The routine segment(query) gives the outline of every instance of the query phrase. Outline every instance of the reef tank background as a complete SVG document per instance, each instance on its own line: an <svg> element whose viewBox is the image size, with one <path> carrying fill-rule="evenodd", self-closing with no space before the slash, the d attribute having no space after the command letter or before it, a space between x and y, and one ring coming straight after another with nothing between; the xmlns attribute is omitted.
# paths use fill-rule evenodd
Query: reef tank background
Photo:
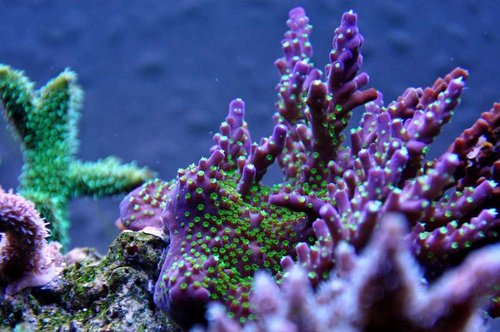
<svg viewBox="0 0 500 332"><path fill-rule="evenodd" d="M273 126L272 117L276 95L274 88L279 77L273 63L281 54L280 42L285 28L284 23L290 8L299 5L305 8L313 25L314 62L320 66L326 64L333 31L343 11L352 9L360 16L359 25L365 39L363 68L371 77L370 85L383 91L385 101L394 100L407 86L426 86L458 65L470 71L463 100L453 119L433 145L429 157L441 154L454 138L497 100L500 89L498 58L500 51L500 28L496 22L500 7L498 1L264 1L220 1L92 1L4 1L0 2L0 62L22 70L40 87L68 66L76 72L85 94L79 136L81 141L79 158L91 161L114 154L125 161L136 160L139 165L151 168L163 179L174 178L177 170L207 155L212 142L211 137L227 114L227 105L232 98L241 97L247 104L247 119L254 138L268 135ZM89 198L74 200L71 206L71 247L91 246L103 253L119 231L114 226L121 197L96 201ZM0 127L0 186L15 189L22 162L19 144L7 130L4 122ZM276 167L263 180L268 183L278 182L279 174ZM358 123L356 113L350 125Z"/></svg>

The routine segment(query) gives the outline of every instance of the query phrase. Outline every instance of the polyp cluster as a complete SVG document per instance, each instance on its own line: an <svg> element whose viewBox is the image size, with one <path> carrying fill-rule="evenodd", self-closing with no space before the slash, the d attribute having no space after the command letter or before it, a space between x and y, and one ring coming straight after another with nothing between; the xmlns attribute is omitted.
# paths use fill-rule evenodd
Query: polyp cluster
<svg viewBox="0 0 500 332"><path fill-rule="evenodd" d="M121 225L126 228L161 227L169 234L170 243L154 293L154 302L185 327L203 321L208 302L217 301L224 306L211 309L211 328L231 331L232 317L263 330L271 324L306 331L304 321L314 316L311 311L305 314L298 298L323 310L340 311L337 298L351 305L353 315L339 314L336 321L308 325L311 331L327 328L359 330L385 327L370 314L387 307L383 322L420 331L434 321L455 330L444 317L464 317L457 326L469 326L479 299L486 294L493 295L500 282L499 248L481 251L468 260L465 266L482 266L477 274L465 273L466 268L442 278L448 290L458 286L465 291L460 304L443 293L431 292L424 296L439 298L438 313L431 317L422 309L418 319L411 319L416 312L406 310L424 284L415 269L414 258L422 265L426 282L433 282L451 266L460 264L470 251L498 241L500 224L496 209L500 191L497 185L500 177L499 142L500 104L496 104L469 129L460 135L440 158L424 161L428 148L458 106L468 73L459 67L427 88L409 88L395 101L384 107L381 93L374 89L362 89L368 84L368 74L361 72L362 58L360 51L363 39L357 28L357 16L352 12L345 13L335 33L329 63L323 73L311 63L310 25L303 9L297 8L291 11L282 45L284 56L275 62L281 76L277 88L279 98L274 118L276 125L271 136L253 144L245 119L245 103L239 99L233 100L208 157L180 171L172 182L152 181L131 193L121 205ZM284 183L266 187L260 182L268 167L276 160L283 171ZM360 125L350 131L350 144L345 144L345 130L354 108L365 106ZM264 293L284 282L284 304ZM499 313L498 295L491 300L489 310L493 316ZM255 272L266 270L273 280L260 276L252 293ZM321 290L322 298L313 298L308 287ZM349 292L343 291L351 278L357 287Z"/></svg>

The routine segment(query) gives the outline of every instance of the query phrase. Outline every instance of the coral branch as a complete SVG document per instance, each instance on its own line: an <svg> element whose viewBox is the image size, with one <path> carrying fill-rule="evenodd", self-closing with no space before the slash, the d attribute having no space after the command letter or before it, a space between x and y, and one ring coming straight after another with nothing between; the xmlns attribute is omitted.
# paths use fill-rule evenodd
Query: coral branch
<svg viewBox="0 0 500 332"><path fill-rule="evenodd" d="M230 102L228 116L226 117L226 121L221 124L219 133L215 134L213 138L216 143L216 145L212 147L211 152L218 148L225 153L225 162L220 167L226 171L237 168L239 158L246 158L250 152L251 144L250 134L247 128L247 124L244 120L245 112L245 105L242 99L236 99Z"/></svg>
<svg viewBox="0 0 500 332"><path fill-rule="evenodd" d="M272 136L267 139L262 140L260 145L254 144L249 158L246 164L253 164L256 170L255 175L255 182L258 183L262 178L266 172L268 167L272 164L277 156L281 153L283 149L287 131L286 127L281 125L276 125L274 129Z"/></svg>
<svg viewBox="0 0 500 332"><path fill-rule="evenodd" d="M33 92L32 85L23 73L0 64L0 94L6 119L10 122L15 133L21 139L24 162L18 192L34 203L51 228L51 237L66 246L69 242L68 233L68 203L71 198L83 195L100 196L114 194L131 190L153 176L152 172L146 169L141 169L132 164L121 164L116 158L109 158L93 163L83 163L74 158L78 150L77 127L83 95L76 81L76 73L66 70L38 91Z"/></svg>

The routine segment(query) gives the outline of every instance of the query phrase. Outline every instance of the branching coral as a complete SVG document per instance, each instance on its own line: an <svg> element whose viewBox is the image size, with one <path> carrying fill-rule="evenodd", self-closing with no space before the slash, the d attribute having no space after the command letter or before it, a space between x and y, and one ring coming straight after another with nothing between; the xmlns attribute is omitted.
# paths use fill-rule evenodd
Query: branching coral
<svg viewBox="0 0 500 332"><path fill-rule="evenodd" d="M290 270L281 289L269 275L262 272L256 276L254 292L251 297L252 311L259 319L242 327L235 321L228 318L220 304L211 304L209 311L209 331L227 332L246 331L397 331L426 331L430 332L445 331L478 331L485 330L483 319L475 309L484 295L490 294L494 285L500 284L500 244L470 255L460 267L447 273L431 287L422 284L418 266L411 254L404 234L406 220L401 216L389 214L385 217L370 243L361 256L356 255L353 248L344 243L337 247L335 255L337 261L344 262L329 279L323 282L315 293L312 288L305 270L297 266Z"/></svg>
<svg viewBox="0 0 500 332"><path fill-rule="evenodd" d="M69 226L67 207L70 198L86 195L101 196L125 192L139 185L152 176L150 170L138 168L133 164L122 164L118 159L111 157L94 162L82 162L75 158L78 149L77 128L83 94L76 82L76 76L72 71L66 70L38 91L33 91L33 85L22 73L0 64L0 93L5 117L21 141L24 160L23 168L18 189L19 194L32 201L51 227L51 237L64 245L68 244L67 230Z"/></svg>
<svg viewBox="0 0 500 332"><path fill-rule="evenodd" d="M7 283L6 294L13 294L25 288L44 285L53 279L62 270L62 256L59 251L61 246L55 242L47 243L48 232L44 221L40 216L33 203L11 192L5 192L0 186L0 232L4 233L0 245L0 280Z"/></svg>
<svg viewBox="0 0 500 332"><path fill-rule="evenodd" d="M294 326L299 330L306 330L304 324L279 314L278 304L269 309L252 294L253 276L259 269L267 270L278 283L285 282L284 293L289 292L289 309L301 319L314 313L307 313L301 300L334 303L345 300L356 301L351 307L331 309L360 311L340 313L322 326L351 326L351 330L373 330L393 321L397 326L432 331L466 327L481 295L493 295L493 286L498 286L498 248L483 251L443 278L443 292L459 286L458 293L442 293L433 285L427 294L416 291L422 286L411 262L401 262L411 252L422 266L427 282L433 282L451 266L460 264L471 251L490 243L498 242L500 223L497 213L500 161L498 104L461 135L441 157L424 163L428 148L458 106L468 73L459 67L427 88L410 88L394 102L384 107L381 93L374 89L361 90L368 84L368 75L360 71L362 60L360 50L363 40L357 28L357 16L351 12L345 13L335 34L325 76L311 62L310 26L302 8L290 11L289 28L282 43L284 57L275 62L282 77L277 87L279 97L273 135L253 144L245 119L245 103L238 98L230 103L228 116L215 137L210 156L180 171L174 182L155 181L132 193L121 205L121 224L132 230L161 224L171 240L154 293L155 303L185 327L202 321L209 301L221 301L226 315L242 324L254 320L271 330L275 320L266 318L278 315L280 327ZM317 289L333 286L343 277L353 279L358 287L340 292L331 289L324 300L308 295L307 284ZM286 182L269 187L259 183L267 169L276 159L283 172ZM359 126L350 131L351 144L346 146L343 132L354 109L363 104L366 108ZM376 295L383 291L391 292L387 303L394 309L381 324L375 315L386 304ZM433 316L426 309L434 296L442 309ZM416 310L419 317L412 318L407 301L423 301ZM380 223L395 211L401 215L396 222ZM464 312L463 320L451 325L450 317ZM492 300L489 314L498 313L498 301ZM478 267L476 278L467 279L470 267ZM403 221L410 230L404 241L401 229ZM395 269L393 276L380 275L386 267ZM386 283L383 290L375 284L377 278ZM375 239L367 246L378 227L382 228ZM279 300L269 295L271 305Z"/></svg>

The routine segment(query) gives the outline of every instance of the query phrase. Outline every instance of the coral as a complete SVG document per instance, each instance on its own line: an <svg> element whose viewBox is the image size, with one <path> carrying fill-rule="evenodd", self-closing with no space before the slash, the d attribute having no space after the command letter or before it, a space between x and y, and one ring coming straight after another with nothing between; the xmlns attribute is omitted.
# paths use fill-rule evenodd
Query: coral
<svg viewBox="0 0 500 332"><path fill-rule="evenodd" d="M120 205L120 217L117 221L117 227L123 230L126 229L135 231L142 230L148 227L157 229L161 227L161 213L165 206L167 198L172 188L172 184L166 183L159 179L155 179L149 181L128 194L123 200Z"/></svg>
<svg viewBox="0 0 500 332"><path fill-rule="evenodd" d="M179 172L179 178L167 201L162 217L164 225L169 231L170 245L159 279L155 288L155 302L161 307L166 309L179 322L188 325L192 318L203 319L206 303L210 300L221 300L230 305L236 316L245 317L248 313L248 307L240 302L248 298L254 273L263 266L277 273L280 271L279 261L282 256L290 254L293 246L285 244L292 238L307 241L306 232L301 232L306 222L306 215L266 204L272 190L264 190L257 192L257 187L253 186L246 202L237 190L239 184L230 176L218 167L225 159L225 154L217 148L208 159L202 159L199 163ZM279 139L280 132L276 129L275 136L256 148L249 158L260 162L261 156L271 155L269 146L278 145L273 139ZM252 174L258 173L258 168L254 166ZM242 170L249 169L247 164ZM271 220L270 215L277 216Z"/></svg>
<svg viewBox="0 0 500 332"><path fill-rule="evenodd" d="M7 283L6 294L14 294L25 288L45 285L57 276L62 268L62 257L60 253L60 245L55 242L48 243L46 239L48 235L45 222L40 216L33 203L12 192L5 192L0 186L0 232L4 233L0 245L0 279L3 283Z"/></svg>
<svg viewBox="0 0 500 332"><path fill-rule="evenodd" d="M128 191L138 186L153 175L149 170L138 168L133 164L123 164L113 156L94 162L82 162L75 158L78 149L77 128L83 94L76 82L76 76L72 71L66 70L38 91L33 91L33 85L22 73L0 64L0 94L3 105L4 114L16 136L21 140L24 163L17 192L34 203L51 228L51 238L60 242L66 247L69 241L67 233L69 225L67 208L70 198L84 195L101 196L114 194Z"/></svg>
<svg viewBox="0 0 500 332"><path fill-rule="evenodd" d="M487 286L488 282L499 283L491 274L498 271L498 249L487 249L466 260L467 255L486 244L498 242L500 223L497 213L499 170L499 104L461 135L440 158L424 162L429 147L458 106L468 73L459 67L427 88L409 88L395 101L384 106L382 94L373 88L362 90L368 83L368 75L360 71L362 63L360 50L363 39L357 28L357 16L352 12L345 13L334 35L330 61L323 74L311 62L312 47L309 41L311 27L303 9L295 8L291 12L282 46L285 56L275 61L282 78L277 86L279 99L276 105L275 126L271 136L253 144L245 119L245 103L237 98L230 103L228 115L215 136L209 157L178 171L177 179L166 183L159 181L147 184L133 192L121 205L121 225L126 228L161 227L169 234L170 242L154 292L154 302L184 327L203 322L207 305L213 301L222 303L225 314L241 323L267 317L265 304L251 298L254 273L266 269L278 283L294 283L296 301L300 301L300 292L308 293L306 283L319 290L337 277L351 278L350 270L356 268L357 288L346 291L351 301L358 296L359 302L351 307L362 309L356 328L372 325L370 313L381 310L377 297L353 293L372 286L377 270L393 263L398 270L393 276L402 282L386 285L397 288L390 303L403 325L411 328L441 320L444 327L451 323L444 312L451 304L444 299L447 295L460 297L456 310L465 313L464 320L474 316L480 294L494 294ZM464 263L456 271L441 278L425 294L426 301L434 296L443 310L433 316L422 307L423 318L412 318L397 301L414 300L420 286L408 250L417 258L427 282L433 283L451 267ZM268 187L259 182L275 160L281 168L286 182ZM346 136L343 132L357 106L366 106L359 126L350 131L350 144L344 144ZM394 212L399 213L410 231L403 244L400 221L385 225L381 222ZM471 275L470 267L478 268L477 279L462 279ZM497 312L498 297L490 303L490 314ZM382 228L377 237L367 246L377 228ZM450 294L440 293L439 286L441 282ZM335 257L342 248L351 253ZM301 274L300 278L291 280L286 275ZM359 261L374 260L364 268ZM400 257L408 257L410 262L403 264ZM449 287L460 288L453 295ZM461 327L466 321L456 321Z"/></svg>
<svg viewBox="0 0 500 332"><path fill-rule="evenodd" d="M346 262L314 292L304 269L296 266L288 272L281 289L268 273L260 272L256 277L254 291L250 300L253 313L258 319L243 326L228 318L220 304L211 304L208 312L209 320L208 331L343 331L426 331L430 332L447 331L486 331L483 319L475 308L484 296L490 294L494 285L500 284L500 245L482 249L470 255L461 266L447 273L431 286L422 284L422 277L404 236L407 227L405 218L396 214L387 214L381 222L380 227L361 256L356 256L354 248L345 243L338 246L335 255L337 260Z"/></svg>

